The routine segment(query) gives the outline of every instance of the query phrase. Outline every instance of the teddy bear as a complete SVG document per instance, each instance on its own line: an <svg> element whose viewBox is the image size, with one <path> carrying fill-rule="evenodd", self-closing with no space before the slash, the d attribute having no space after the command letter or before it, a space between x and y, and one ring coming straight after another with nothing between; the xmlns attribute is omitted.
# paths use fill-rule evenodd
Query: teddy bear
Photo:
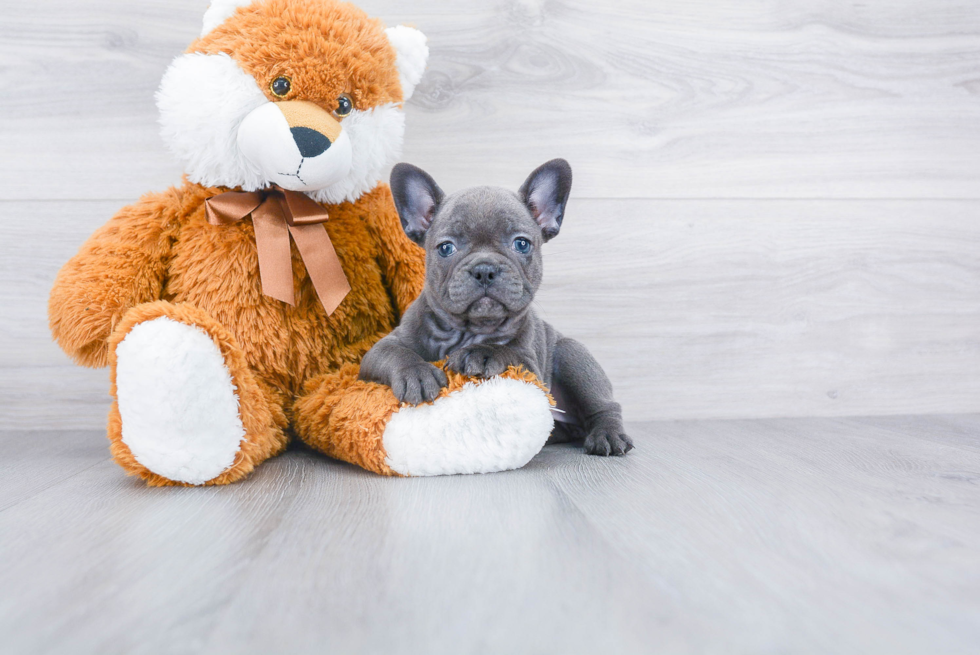
<svg viewBox="0 0 980 655"><path fill-rule="evenodd" d="M327 455L384 475L427 475L488 472L521 467L543 446L552 428L551 399L539 381L520 369L484 382L454 375L439 400L420 406L400 406L389 389L357 379L358 361L377 340L391 331L423 286L425 253L404 235L384 174L399 157L404 131L404 105L421 79L429 55L424 34L408 26L388 28L353 5L333 0L214 0L205 13L202 35L166 71L157 94L162 139L185 168L183 182L163 192L147 194L96 231L58 274L49 299L49 322L54 339L76 363L110 369L109 449L118 465L152 485L217 485L241 480L263 461L282 452L294 436Z"/></svg>

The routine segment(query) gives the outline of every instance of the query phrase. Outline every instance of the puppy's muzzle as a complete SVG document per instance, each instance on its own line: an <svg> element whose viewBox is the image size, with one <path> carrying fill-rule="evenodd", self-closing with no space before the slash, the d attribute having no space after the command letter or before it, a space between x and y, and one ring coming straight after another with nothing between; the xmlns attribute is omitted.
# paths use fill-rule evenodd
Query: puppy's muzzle
<svg viewBox="0 0 980 655"><path fill-rule="evenodd" d="M489 289L500 276L500 266L496 264L483 262L475 265L469 269L469 274L473 277L475 281L485 289Z"/></svg>

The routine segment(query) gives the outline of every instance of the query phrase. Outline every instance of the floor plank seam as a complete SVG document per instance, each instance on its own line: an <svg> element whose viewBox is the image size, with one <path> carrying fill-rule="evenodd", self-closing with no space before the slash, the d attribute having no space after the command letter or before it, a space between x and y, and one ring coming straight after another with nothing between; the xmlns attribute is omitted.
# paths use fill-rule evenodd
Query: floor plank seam
<svg viewBox="0 0 980 655"><path fill-rule="evenodd" d="M202 636L199 648L194 652L199 653L215 652L211 645L215 633L224 622L228 613L239 599L245 584L252 576L236 576L237 585L233 593L229 594L227 601L221 604L213 613L214 618L208 629ZM296 475L301 478L299 482L290 486L295 489L290 496L286 507L277 509L275 523L263 537L259 546L242 564L243 570L247 570L250 563L260 560L262 555L269 546L273 536L277 533L284 522L289 511L295 503L303 487L303 481L305 468L301 467ZM254 474L237 485L248 484ZM279 456L287 456L288 452ZM280 502L285 499L281 497Z"/></svg>
<svg viewBox="0 0 980 655"><path fill-rule="evenodd" d="M111 457L108 456L90 465L35 491L35 492L7 506L0 507L0 515L12 508L16 507L22 503L32 499L76 477L81 474L86 472L108 461L111 461Z"/></svg>

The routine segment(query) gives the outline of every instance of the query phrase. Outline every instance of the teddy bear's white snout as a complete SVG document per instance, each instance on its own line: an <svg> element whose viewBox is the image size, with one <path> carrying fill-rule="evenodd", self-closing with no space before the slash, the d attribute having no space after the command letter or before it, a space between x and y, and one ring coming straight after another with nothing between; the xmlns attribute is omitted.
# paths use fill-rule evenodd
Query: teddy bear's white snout
<svg viewBox="0 0 980 655"><path fill-rule="evenodd" d="M251 111L242 122L238 130L237 141L242 156L270 182L288 190L308 192L323 189L339 182L349 175L352 168L353 156L350 138L340 125L330 114L311 103L301 102L273 103L269 102Z"/></svg>

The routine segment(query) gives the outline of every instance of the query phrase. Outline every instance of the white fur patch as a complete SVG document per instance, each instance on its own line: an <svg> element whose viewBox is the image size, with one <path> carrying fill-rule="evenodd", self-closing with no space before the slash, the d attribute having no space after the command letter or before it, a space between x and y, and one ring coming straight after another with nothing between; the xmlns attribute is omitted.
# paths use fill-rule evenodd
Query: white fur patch
<svg viewBox="0 0 980 655"><path fill-rule="evenodd" d="M239 7L251 5L255 0L212 0L203 18L203 28L201 34L202 38L223 23L235 13Z"/></svg>
<svg viewBox="0 0 980 655"><path fill-rule="evenodd" d="M351 169L349 174L341 181L316 191L307 191L308 196L321 203L335 204L347 201L353 202L377 186L388 169L396 163L401 154L405 127L405 114L397 104L390 103L362 111L356 110L341 121L343 130L350 140L351 154Z"/></svg>
<svg viewBox="0 0 980 655"><path fill-rule="evenodd" d="M220 350L206 333L199 328L162 317L135 326L117 347L117 399L122 422L122 440L129 448L138 462L154 473L175 481L199 485L218 476L232 465L245 437L236 390Z"/></svg>
<svg viewBox="0 0 980 655"><path fill-rule="evenodd" d="M253 166L242 156L237 143L239 126L251 112L269 102L254 79L242 70L230 56L224 53L214 55L191 53L176 58L165 74L156 96L163 140L181 163L189 179L205 186L243 187L247 190L255 190L268 184L260 170Z"/></svg>
<svg viewBox="0 0 980 655"><path fill-rule="evenodd" d="M468 383L461 389L430 404L402 408L390 418L383 436L383 444L387 454L386 464L401 475L425 476L497 472L520 468L529 462L544 446L554 426L548 397L535 385L517 380L497 377L478 384Z"/></svg>
<svg viewBox="0 0 980 655"><path fill-rule="evenodd" d="M425 70L429 52L427 45L427 37L419 30L402 25L386 29L386 34L391 44L396 49L396 66L399 72L400 81L405 102L411 97Z"/></svg>
<svg viewBox="0 0 980 655"><path fill-rule="evenodd" d="M353 162L351 142L346 132L342 131L326 151L315 157L304 157L294 139L288 122L276 103L266 103L253 111L243 120L238 132L238 148L244 158L261 171L264 178L286 189L306 192L319 190L343 180L350 174Z"/></svg>
<svg viewBox="0 0 980 655"><path fill-rule="evenodd" d="M182 164L189 180L205 186L222 186L252 191L268 187L270 183L290 182L277 174L291 171L268 171L245 157L239 145L239 131L247 117L261 107L270 104L256 82L227 54L212 55L193 53L176 58L166 73L157 94L163 140ZM353 202L376 187L390 166L396 162L401 153L405 123L404 113L398 105L391 103L366 110L355 110L340 122L350 146L350 170L342 179L318 189L302 188L311 198L323 203ZM314 178L319 168L337 160L323 156L322 164L311 159L303 165ZM280 137L289 140L281 149L271 148L269 152L292 152L294 146L286 129ZM325 174L322 179L333 179Z"/></svg>

